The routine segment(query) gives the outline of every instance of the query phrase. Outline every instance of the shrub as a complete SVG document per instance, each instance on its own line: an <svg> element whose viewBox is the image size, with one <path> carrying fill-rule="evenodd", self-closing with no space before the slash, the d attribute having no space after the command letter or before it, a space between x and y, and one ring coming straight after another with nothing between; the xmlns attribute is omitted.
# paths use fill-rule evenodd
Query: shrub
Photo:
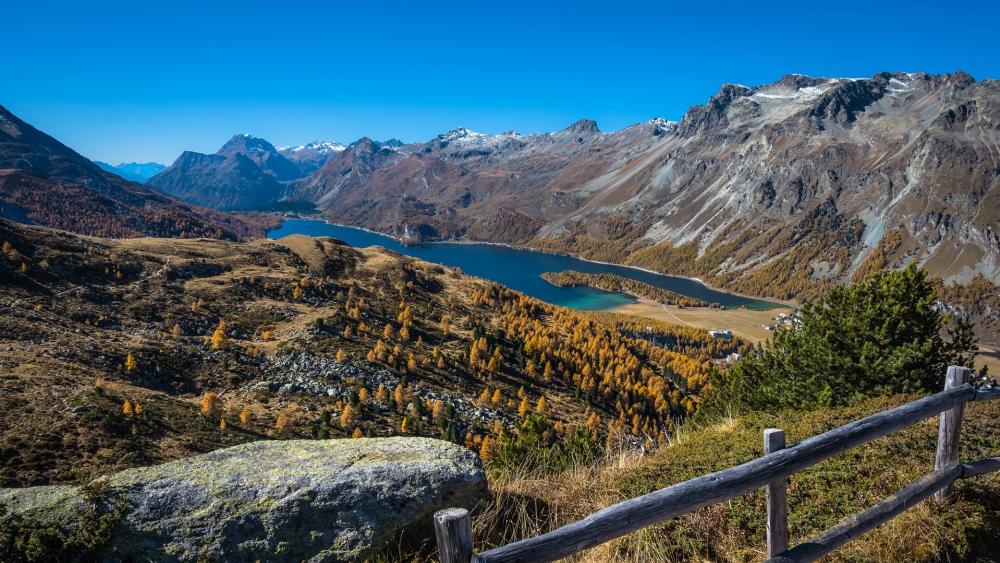
<svg viewBox="0 0 1000 563"><path fill-rule="evenodd" d="M551 422L542 414L532 413L526 415L517 428L516 436L500 439L486 463L491 469L510 472L518 471L527 473L542 472L560 472L577 465L584 465L594 461L601 452L601 448L586 428L574 428L560 441Z"/></svg>
<svg viewBox="0 0 1000 563"><path fill-rule="evenodd" d="M976 343L970 322L943 314L936 305L937 291L925 272L912 264L903 270L876 272L850 285L837 287L801 309L801 327L779 329L772 339L756 349L727 372L713 377L717 390L705 401L706 412L720 411L727 407L771 410L784 407L801 408L850 404L862 398L897 393L939 391L947 366L957 364L970 366ZM948 323L950 337L947 342L941 334Z"/></svg>

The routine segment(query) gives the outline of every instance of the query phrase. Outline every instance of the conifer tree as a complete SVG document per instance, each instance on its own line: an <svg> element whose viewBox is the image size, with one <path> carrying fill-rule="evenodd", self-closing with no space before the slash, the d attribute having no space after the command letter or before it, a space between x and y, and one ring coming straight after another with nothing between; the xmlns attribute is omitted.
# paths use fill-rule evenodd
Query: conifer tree
<svg viewBox="0 0 1000 563"><path fill-rule="evenodd" d="M211 346L213 350L220 350L225 348L227 344L227 338L225 334L225 322L221 318L211 338Z"/></svg>
<svg viewBox="0 0 1000 563"><path fill-rule="evenodd" d="M950 327L951 343L942 338L943 330L952 319L935 305L938 299L937 288L924 271L912 264L904 269L877 271L849 285L835 287L815 301L804 305L800 312L801 326L778 329L772 338L752 354L747 355L725 374L716 374L714 384L718 391L706 399L710 411L723 411L731 406L767 410L785 407L802 408L824 405L845 405L867 396L935 391L940 390L941 378L948 365L966 363L976 341L966 337L968 326L958 321Z"/></svg>
<svg viewBox="0 0 1000 563"><path fill-rule="evenodd" d="M201 413L209 418L213 418L218 415L220 402L216 393L209 391L202 396L201 403Z"/></svg>
<svg viewBox="0 0 1000 563"><path fill-rule="evenodd" d="M290 433L293 427L293 423L291 417L287 411L281 411L278 416L276 420L275 427L278 431L285 433Z"/></svg>
<svg viewBox="0 0 1000 563"><path fill-rule="evenodd" d="M137 367L137 363L132 353L130 351L126 357L125 362L124 360L124 365L126 372L130 372L134 371Z"/></svg>
<svg viewBox="0 0 1000 563"><path fill-rule="evenodd" d="M354 426L355 421L357 414L356 412L350 404L345 406L340 418L340 424L341 428L346 429Z"/></svg>
<svg viewBox="0 0 1000 563"><path fill-rule="evenodd" d="M521 401L518 408L518 415L523 418L530 412L530 404L528 401L527 397L523 397Z"/></svg>
<svg viewBox="0 0 1000 563"><path fill-rule="evenodd" d="M493 450L493 446L494 442L492 438L488 435L482 440L479 452L480 457L484 463L491 457Z"/></svg>

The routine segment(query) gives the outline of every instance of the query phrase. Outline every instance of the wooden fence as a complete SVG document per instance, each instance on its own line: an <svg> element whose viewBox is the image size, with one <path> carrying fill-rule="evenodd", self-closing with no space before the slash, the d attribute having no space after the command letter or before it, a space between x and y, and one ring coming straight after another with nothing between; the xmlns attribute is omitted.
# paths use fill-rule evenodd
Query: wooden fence
<svg viewBox="0 0 1000 563"><path fill-rule="evenodd" d="M433 516L441 563L501 563L554 561L679 515L734 498L754 489L765 487L767 496L767 563L784 563L813 561L894 517L930 495L943 502L957 479L1000 471L1000 456L962 464L957 458L964 404L970 401L1000 399L1000 389L976 389L970 383L971 371L967 367L948 367L944 391L839 427L786 448L784 432L776 428L764 431L765 455L741 465L686 481L610 506L573 523L544 534L474 554L471 521L467 509L453 508L440 511ZM788 476L854 447L910 426L939 414L940 418L934 471L872 507L793 547L788 547L786 492Z"/></svg>

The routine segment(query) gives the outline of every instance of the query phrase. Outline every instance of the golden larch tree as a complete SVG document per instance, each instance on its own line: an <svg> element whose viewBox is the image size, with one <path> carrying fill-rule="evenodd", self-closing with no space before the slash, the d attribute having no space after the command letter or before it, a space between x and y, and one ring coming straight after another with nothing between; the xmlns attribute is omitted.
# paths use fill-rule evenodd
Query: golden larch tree
<svg viewBox="0 0 1000 563"><path fill-rule="evenodd" d="M221 318L211 338L211 346L213 350L220 350L225 348L227 343L227 338L225 334L225 322Z"/></svg>
<svg viewBox="0 0 1000 563"><path fill-rule="evenodd" d="M355 421L357 414L353 407L349 404L345 406L343 411L340 417L340 426L345 430L353 426L354 426Z"/></svg>
<svg viewBox="0 0 1000 563"><path fill-rule="evenodd" d="M493 453L494 441L491 437L487 435L482 441L479 452L480 457L484 462L488 460Z"/></svg>
<svg viewBox="0 0 1000 563"><path fill-rule="evenodd" d="M518 409L518 416L522 417L526 416L530 410L530 404L525 396L520 402Z"/></svg>
<svg viewBox="0 0 1000 563"><path fill-rule="evenodd" d="M209 391L202 396L201 403L201 413L206 416L212 418L213 418L219 414L220 400L215 392Z"/></svg>
<svg viewBox="0 0 1000 563"><path fill-rule="evenodd" d="M137 366L137 363L132 353L130 351L125 358L124 365L126 372L131 372L135 370Z"/></svg>

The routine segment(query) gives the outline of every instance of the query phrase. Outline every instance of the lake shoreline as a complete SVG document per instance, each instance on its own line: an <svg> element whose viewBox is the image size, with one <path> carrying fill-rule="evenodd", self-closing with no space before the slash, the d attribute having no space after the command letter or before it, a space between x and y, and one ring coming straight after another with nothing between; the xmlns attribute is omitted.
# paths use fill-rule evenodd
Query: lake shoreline
<svg viewBox="0 0 1000 563"><path fill-rule="evenodd" d="M760 310L733 308L725 309L706 307L680 307L661 304L647 298L638 298L636 303L616 307L608 312L631 315L679 326L687 326L703 330L728 329L736 336L756 344L768 339L773 333L760 325L775 323L774 317L783 312L790 313L794 310L791 306L767 310Z"/></svg>
<svg viewBox="0 0 1000 563"><path fill-rule="evenodd" d="M773 310L783 308L793 308L798 307L797 303L767 298L736 292L709 284L700 278L682 275L668 274L637 266L590 259L568 252L549 251L516 244L468 240L445 240L425 241L414 244L406 242L400 237L359 226L334 222L320 216L307 216L300 215L293 217L282 217L292 219L320 221L335 227L355 229L394 240L402 246L407 247L423 245L485 245L501 247L513 250L533 252L539 254L564 257L594 264L629 269L653 275L680 279L695 282L710 290L741 298L772 304L769 308L760 310Z"/></svg>

